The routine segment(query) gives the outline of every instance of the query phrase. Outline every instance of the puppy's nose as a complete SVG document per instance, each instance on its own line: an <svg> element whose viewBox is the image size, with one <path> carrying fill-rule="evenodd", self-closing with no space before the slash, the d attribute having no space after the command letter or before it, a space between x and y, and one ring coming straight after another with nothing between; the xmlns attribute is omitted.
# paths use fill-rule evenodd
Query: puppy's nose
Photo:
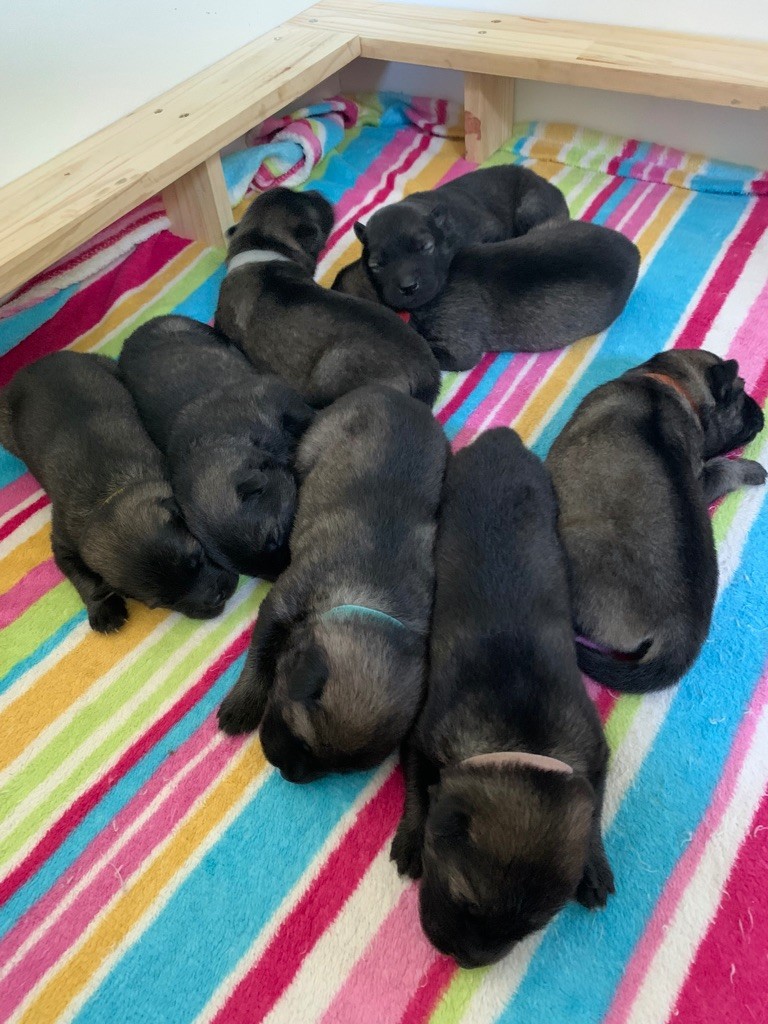
<svg viewBox="0 0 768 1024"><path fill-rule="evenodd" d="M407 296L414 294L419 288L419 282L413 278L411 281L405 282L401 282L400 289L403 294Z"/></svg>

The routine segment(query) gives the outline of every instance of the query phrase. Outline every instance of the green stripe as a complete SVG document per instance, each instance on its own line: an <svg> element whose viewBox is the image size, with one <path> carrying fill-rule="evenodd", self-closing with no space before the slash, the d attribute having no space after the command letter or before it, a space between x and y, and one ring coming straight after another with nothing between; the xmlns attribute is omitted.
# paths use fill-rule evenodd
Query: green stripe
<svg viewBox="0 0 768 1024"><path fill-rule="evenodd" d="M62 581L45 594L4 630L2 648L0 652L0 676L4 676L16 663L23 660L31 654L66 622L81 610L83 606L73 586L67 581Z"/></svg>
<svg viewBox="0 0 768 1024"><path fill-rule="evenodd" d="M0 864L5 863L64 805L68 803L82 786L156 717L161 706L185 687L202 662L227 643L246 621L253 618L267 588L263 583L237 608L224 618L219 626L190 651L157 690L151 694L64 779L30 813L0 844ZM143 654L140 661L128 668L108 689L108 695L125 698L118 704L110 705L108 699L97 698L97 711L91 714L89 708L80 713L61 737L57 737L36 759L35 778L44 778L41 768L52 774L64 757L113 716L124 702L146 683L147 679L193 635L198 624L190 620L182 620L168 633L163 634L150 651ZM30 789L32 780L24 772L5 787L15 807ZM11 805L3 804L5 814Z"/></svg>
<svg viewBox="0 0 768 1024"><path fill-rule="evenodd" d="M487 968L470 971L458 970L439 1001L429 1020L429 1024L452 1024L462 1018L468 1009L469 1003L488 972Z"/></svg>
<svg viewBox="0 0 768 1024"><path fill-rule="evenodd" d="M746 496L752 488L742 488L727 496L718 508L713 518L713 528L716 544L721 544L727 535L729 529ZM765 462L761 457L764 448L768 451L768 431L764 430L761 434L750 443L744 450L744 457Z"/></svg>
<svg viewBox="0 0 768 1024"><path fill-rule="evenodd" d="M619 698L604 725L604 729L608 743L612 751L616 751L624 740L639 709L643 698L639 695L626 695Z"/></svg>

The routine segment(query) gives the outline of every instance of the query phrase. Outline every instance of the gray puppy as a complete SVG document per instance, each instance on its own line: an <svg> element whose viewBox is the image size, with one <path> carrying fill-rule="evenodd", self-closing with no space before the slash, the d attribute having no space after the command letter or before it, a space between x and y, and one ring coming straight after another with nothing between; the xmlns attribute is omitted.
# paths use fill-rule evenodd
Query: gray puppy
<svg viewBox="0 0 768 1024"><path fill-rule="evenodd" d="M365 226L357 221L355 231L363 246L363 263L383 302L396 310L414 310L433 300L445 287L449 268L459 250L478 243L495 242L523 235L536 226L561 224L569 219L567 204L560 190L529 169L514 165L506 165L470 172L431 191L418 192L374 212Z"/></svg>
<svg viewBox="0 0 768 1024"><path fill-rule="evenodd" d="M433 546L448 441L426 406L386 387L372 386L353 391L319 415L302 440L297 457L300 488L296 519L290 541L291 565L269 592L260 610L243 673L219 709L219 725L231 735L261 727L261 740L266 756L290 782L308 782L328 772L356 770L376 765L395 749L414 720L422 695L434 580Z"/></svg>
<svg viewBox="0 0 768 1024"><path fill-rule="evenodd" d="M700 350L664 352L592 392L584 399L553 445L548 459L560 505L559 531L569 560L575 627L581 637L577 646L580 667L596 680L623 692L646 692L674 684L692 665L707 635L716 595L718 574L713 533L707 509L714 500L741 486L764 484L767 472L755 461L721 457L753 439L763 427L763 414L756 402L745 394L737 363Z"/></svg>
<svg viewBox="0 0 768 1024"><path fill-rule="evenodd" d="M474 366L486 351L540 351L558 348L607 328L622 313L637 278L640 260L636 245L618 231L586 222L572 221L542 230L538 229L513 240L463 249L454 257L444 289L431 301L411 311L409 323L428 342L442 370L467 370ZM377 295L360 261L342 269L332 287L374 301Z"/></svg>
<svg viewBox="0 0 768 1024"><path fill-rule="evenodd" d="M102 632L117 630L128 618L124 597L136 598L151 607L165 606L196 618L209 618L220 613L236 586L237 576L213 563L187 528L172 492L165 461L143 428L129 392L119 380L116 362L101 356L64 351L49 355L18 372L0 395L0 442L23 461L48 493L52 504L52 544L55 563L76 589L86 607L92 629Z"/></svg>
<svg viewBox="0 0 768 1024"><path fill-rule="evenodd" d="M312 279L317 259L333 225L333 212L329 203L316 192L297 193L278 187L258 197L232 232L228 257L228 272L221 286L215 324L258 366L266 365L300 392L312 406L323 407L356 387L375 383L386 384L431 405L438 393L440 378L438 365L427 344L391 311L323 288Z"/></svg>
<svg viewBox="0 0 768 1024"><path fill-rule="evenodd" d="M163 316L145 323L126 340L118 363L122 379L131 391L146 429L168 461L172 485L188 526L216 561L235 572L274 578L288 563L287 541L295 510L296 492L293 461L296 446L314 413L294 390L273 374L259 374L240 351L209 326L182 316Z"/></svg>
<svg viewBox="0 0 768 1024"><path fill-rule="evenodd" d="M583 685L575 657L565 563L556 532L557 506L548 472L511 429L502 428L489 431L449 460L440 513L436 554L436 595L430 643L430 669L426 701L402 753L407 786L405 811L391 850L400 871L421 879L420 916L425 932L434 945L466 968L495 962L528 933L542 927L572 898L591 909L604 904L614 885L601 836L601 810L608 752L598 717Z"/></svg>

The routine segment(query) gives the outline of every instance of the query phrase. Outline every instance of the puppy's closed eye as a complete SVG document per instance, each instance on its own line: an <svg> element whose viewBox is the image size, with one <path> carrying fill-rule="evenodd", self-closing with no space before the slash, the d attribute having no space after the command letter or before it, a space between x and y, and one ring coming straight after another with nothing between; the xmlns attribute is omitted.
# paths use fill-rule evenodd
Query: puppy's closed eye
<svg viewBox="0 0 768 1024"><path fill-rule="evenodd" d="M426 254L432 253L435 249L435 243L433 239L425 239L419 243L417 251Z"/></svg>

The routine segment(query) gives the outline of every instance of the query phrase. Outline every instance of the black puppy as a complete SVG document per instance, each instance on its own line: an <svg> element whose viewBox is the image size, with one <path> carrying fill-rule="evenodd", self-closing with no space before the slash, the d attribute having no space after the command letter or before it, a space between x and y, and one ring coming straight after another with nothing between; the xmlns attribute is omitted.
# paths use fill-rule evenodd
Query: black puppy
<svg viewBox="0 0 768 1024"><path fill-rule="evenodd" d="M422 694L434 579L434 535L448 441L425 405L385 387L366 387L345 396L318 416L300 444L296 463L301 482L296 519L290 540L291 564L266 597L257 620L244 672L219 709L219 725L230 734L256 729L261 721L261 740L266 756L290 782L308 782L328 772L358 770L378 763L394 750L413 722Z"/></svg>
<svg viewBox="0 0 768 1024"><path fill-rule="evenodd" d="M120 628L128 617L124 597L137 599L152 607L165 606L195 618L209 618L219 614L238 583L236 575L214 564L188 530L172 492L164 459L143 428L130 394L119 380L116 362L103 357L64 351L52 354L19 371L0 395L0 442L22 459L49 495L52 505L52 549L57 566L76 588L87 609L91 628L106 633Z"/></svg>
<svg viewBox="0 0 768 1024"><path fill-rule="evenodd" d="M365 226L355 223L355 231L363 246L363 263L382 301L396 310L414 310L433 300L445 287L451 263L460 249L480 243L495 242L523 235L536 226L559 224L568 220L569 212L563 195L557 188L529 169L512 164L470 172L431 191L418 192L376 211Z"/></svg>
<svg viewBox="0 0 768 1024"><path fill-rule="evenodd" d="M243 354L212 328L183 316L163 316L147 322L126 340L118 363L121 376L131 392L148 433L167 458L173 489L189 528L216 561L234 572L273 578L288 565L287 541L294 514L296 495L293 461L296 444L311 420L312 410L292 389L273 374L258 374Z"/></svg>
<svg viewBox="0 0 768 1024"><path fill-rule="evenodd" d="M637 247L620 232L587 222L571 221L507 241L464 249L453 259L445 289L430 302L411 311L409 324L427 340L443 370L466 370L477 364L484 351L540 351L558 348L607 328L622 313L637 278L640 259ZM341 271L332 287L337 290L374 301L377 297L360 260Z"/></svg>
<svg viewBox="0 0 768 1024"><path fill-rule="evenodd" d="M372 383L384 383L431 405L439 388L439 368L426 343L391 311L330 291L312 280L317 259L332 227L334 213L329 203L317 192L297 193L278 187L256 198L231 234L227 275L221 287L215 325L244 351L257 366L265 364L299 391L312 406L322 407L357 387Z"/></svg>
<svg viewBox="0 0 768 1024"><path fill-rule="evenodd" d="M516 942L543 926L572 898L591 908L604 905L614 885L601 837L601 811L608 752L598 717L584 688L575 657L565 565L556 533L556 502L548 472L512 430L501 428L489 431L449 460L440 514L436 555L436 596L431 635L430 668L426 702L402 751L407 790L405 810L391 850L400 872L421 878L420 917L431 943L467 968L498 961Z"/></svg>
<svg viewBox="0 0 768 1024"><path fill-rule="evenodd" d="M553 445L547 460L561 504L559 527L569 564L575 627L581 636L577 649L580 667L595 679L621 691L646 692L674 684L690 668L707 636L717 590L718 568L708 504L740 486L765 484L766 472L758 462L721 456L753 439L763 427L763 414L756 402L745 394L737 363L699 350L664 352L593 391L584 399Z"/></svg>

